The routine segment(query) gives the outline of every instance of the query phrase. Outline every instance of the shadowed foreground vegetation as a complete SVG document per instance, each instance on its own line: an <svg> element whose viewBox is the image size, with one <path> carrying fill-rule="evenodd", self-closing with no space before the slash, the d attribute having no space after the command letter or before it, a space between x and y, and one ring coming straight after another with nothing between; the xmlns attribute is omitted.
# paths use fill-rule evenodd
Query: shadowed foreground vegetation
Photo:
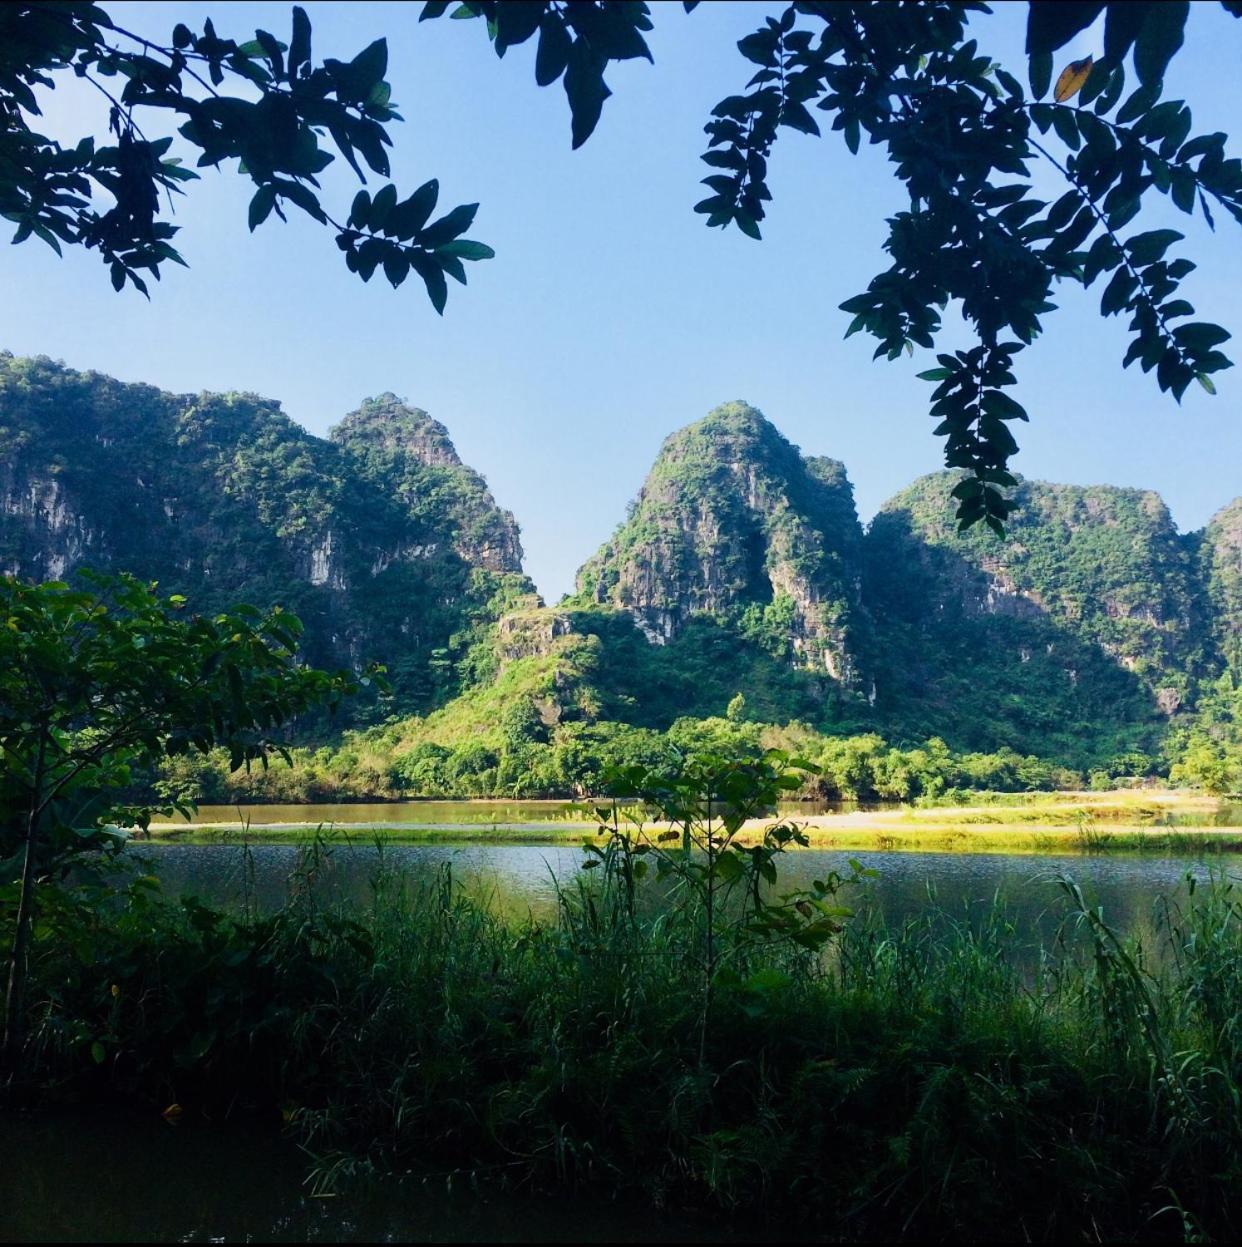
<svg viewBox="0 0 1242 1247"><path fill-rule="evenodd" d="M1027 948L1000 903L970 924L936 911L892 929L867 906L852 920L836 906L831 939L766 938L744 923L718 923L714 968L704 997L704 894L685 880L661 880L614 835L593 859L603 867L562 890L556 919L515 921L455 885L449 873L418 881L380 865L367 904L343 906L315 887L324 849L308 848L280 911L261 915L243 902L230 913L164 897L152 879L138 879L101 906L95 884L47 896L36 956L30 1086L48 1102L136 1102L180 1116L280 1115L314 1157L318 1188L348 1190L351 1179L399 1170L435 1176L459 1169L511 1187L576 1185L662 1205L761 1211L831 1238L1176 1239L1237 1236L1236 1187L1242 1174L1241 897L1226 879L1163 903L1142 943L1121 941L1068 880L1059 884L1067 918L1054 948ZM843 903L866 882L829 880Z"/></svg>

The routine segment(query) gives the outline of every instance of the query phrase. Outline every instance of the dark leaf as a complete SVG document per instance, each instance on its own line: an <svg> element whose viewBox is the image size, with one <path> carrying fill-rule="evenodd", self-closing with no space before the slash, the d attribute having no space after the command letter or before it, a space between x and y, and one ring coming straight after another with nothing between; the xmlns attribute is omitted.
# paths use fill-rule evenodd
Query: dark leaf
<svg viewBox="0 0 1242 1247"><path fill-rule="evenodd" d="M494 250L485 244L475 241L460 238L436 248L436 256L454 256L466 260L475 261L494 258L495 254Z"/></svg>
<svg viewBox="0 0 1242 1247"><path fill-rule="evenodd" d="M1029 66L1029 81L1033 98L1040 101L1048 92L1051 82L1053 66L1053 54L1049 51L1036 54L1031 56Z"/></svg>
<svg viewBox="0 0 1242 1247"><path fill-rule="evenodd" d="M447 286L443 270L434 257L422 251L412 250L408 253L411 265L423 280L429 297L437 313L442 315L447 301Z"/></svg>
<svg viewBox="0 0 1242 1247"><path fill-rule="evenodd" d="M291 81L297 76L298 68L311 62L311 24L304 10L299 6L294 6L292 13L292 34L288 62L289 77Z"/></svg>
<svg viewBox="0 0 1242 1247"><path fill-rule="evenodd" d="M604 102L611 93L603 79L605 62L580 36L572 44L564 77L564 86L571 110L572 148L577 149L588 139L598 123Z"/></svg>
<svg viewBox="0 0 1242 1247"><path fill-rule="evenodd" d="M572 37L558 13L546 13L540 23L540 31L535 66L536 81L541 86L549 85L557 80L565 70L568 64L572 43Z"/></svg>
<svg viewBox="0 0 1242 1247"><path fill-rule="evenodd" d="M417 235L420 245L429 250L433 250L441 245L457 238L467 230L473 222L478 209L478 204L459 205L437 221L421 230Z"/></svg>
<svg viewBox="0 0 1242 1247"><path fill-rule="evenodd" d="M275 188L269 184L261 185L251 200L249 207L248 218L249 228L251 232L268 217L275 203Z"/></svg>
<svg viewBox="0 0 1242 1247"><path fill-rule="evenodd" d="M1026 44L1027 56L1053 53L1094 22L1106 5L1100 0L1033 0L1029 5Z"/></svg>
<svg viewBox="0 0 1242 1247"><path fill-rule="evenodd" d="M1182 45L1185 25L1190 9L1188 0L1161 0L1146 6L1146 14L1136 40L1134 51L1134 63L1140 82L1145 86L1160 87L1165 71L1172 57Z"/></svg>
<svg viewBox="0 0 1242 1247"><path fill-rule="evenodd" d="M1141 267L1159 260L1167 249L1175 242L1182 240L1183 236L1179 232L1169 229L1163 229L1146 232L1135 236L1125 242L1125 249L1132 263Z"/></svg>

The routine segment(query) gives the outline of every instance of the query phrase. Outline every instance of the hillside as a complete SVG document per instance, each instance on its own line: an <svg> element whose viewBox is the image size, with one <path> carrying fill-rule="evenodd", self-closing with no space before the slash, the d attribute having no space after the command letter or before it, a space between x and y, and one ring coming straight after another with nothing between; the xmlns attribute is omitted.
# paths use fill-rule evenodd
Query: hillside
<svg viewBox="0 0 1242 1247"><path fill-rule="evenodd" d="M357 667L371 660L388 662L399 709L426 709L459 692L472 670L471 655L501 611L535 597L523 574L517 526L511 515L497 507L481 477L461 463L443 426L389 394L367 401L324 440L310 435L269 400L246 394L175 395L66 368L47 359L19 359L0 353L0 570L37 580L70 577L81 567L130 571L209 610L235 601L284 605L303 618L307 659L320 665Z"/></svg>
<svg viewBox="0 0 1242 1247"><path fill-rule="evenodd" d="M866 600L881 627L876 651L877 713L901 733L937 732L979 748L1002 744L1054 756L1099 756L1133 747L1152 749L1170 720L1189 708L1196 681L1212 664L1202 587L1189 543L1178 535L1163 501L1151 491L1020 481L1008 538L1002 541L981 527L957 533L950 494L958 477L946 472L922 478L883 505L866 538Z"/></svg>
<svg viewBox="0 0 1242 1247"><path fill-rule="evenodd" d="M716 408L705 418L671 435L665 442L624 523L578 574L578 599L626 609L654 644L675 643L696 618L711 618L793 666L827 677L845 690L858 691L866 681L858 660L867 629L859 595L862 532L843 465L831 459L805 458L754 407L736 401Z"/></svg>

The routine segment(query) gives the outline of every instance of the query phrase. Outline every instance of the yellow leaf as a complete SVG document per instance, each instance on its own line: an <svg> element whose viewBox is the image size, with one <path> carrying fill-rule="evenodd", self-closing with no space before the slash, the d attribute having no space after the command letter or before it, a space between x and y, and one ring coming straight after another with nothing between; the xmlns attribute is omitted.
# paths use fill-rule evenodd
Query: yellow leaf
<svg viewBox="0 0 1242 1247"><path fill-rule="evenodd" d="M1093 56L1087 56L1086 58L1072 62L1062 71L1055 84L1054 98L1057 103L1064 103L1078 93L1086 83L1092 70Z"/></svg>
<svg viewBox="0 0 1242 1247"><path fill-rule="evenodd" d="M172 1103L163 1111L162 1115L168 1122L176 1122L183 1114L183 1107L178 1103Z"/></svg>

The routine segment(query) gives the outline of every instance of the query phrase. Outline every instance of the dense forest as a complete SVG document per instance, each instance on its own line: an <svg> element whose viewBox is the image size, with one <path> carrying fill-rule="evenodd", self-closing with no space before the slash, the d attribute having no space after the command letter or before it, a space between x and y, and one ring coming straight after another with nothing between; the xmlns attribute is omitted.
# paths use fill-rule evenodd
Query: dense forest
<svg viewBox="0 0 1242 1247"><path fill-rule="evenodd" d="M842 463L801 453L755 408L734 401L669 437L622 524L580 571L575 594L547 607L522 572L518 529L432 417L389 394L365 401L323 440L309 435L270 401L243 394L178 396L37 360L0 359L0 569L30 580L71 577L85 568L130 571L210 612L238 600L285 607L304 619L306 660L356 670L375 660L388 667L391 693L360 695L339 722L304 721L295 732L294 767L231 776L224 756L170 763L159 784L180 796L284 799L442 795L554 795L590 792L608 765L661 765L680 751L709 743L749 753L776 746L817 762L823 773L808 788L823 796L933 797L962 788L1037 789L1163 776L1224 789L1236 783L1242 728L1242 498L1223 508L1202 533L1179 534L1161 498L1148 490L1019 482L1006 538L978 526L960 535L951 515L955 473L933 473L898 493L864 529Z"/></svg>

